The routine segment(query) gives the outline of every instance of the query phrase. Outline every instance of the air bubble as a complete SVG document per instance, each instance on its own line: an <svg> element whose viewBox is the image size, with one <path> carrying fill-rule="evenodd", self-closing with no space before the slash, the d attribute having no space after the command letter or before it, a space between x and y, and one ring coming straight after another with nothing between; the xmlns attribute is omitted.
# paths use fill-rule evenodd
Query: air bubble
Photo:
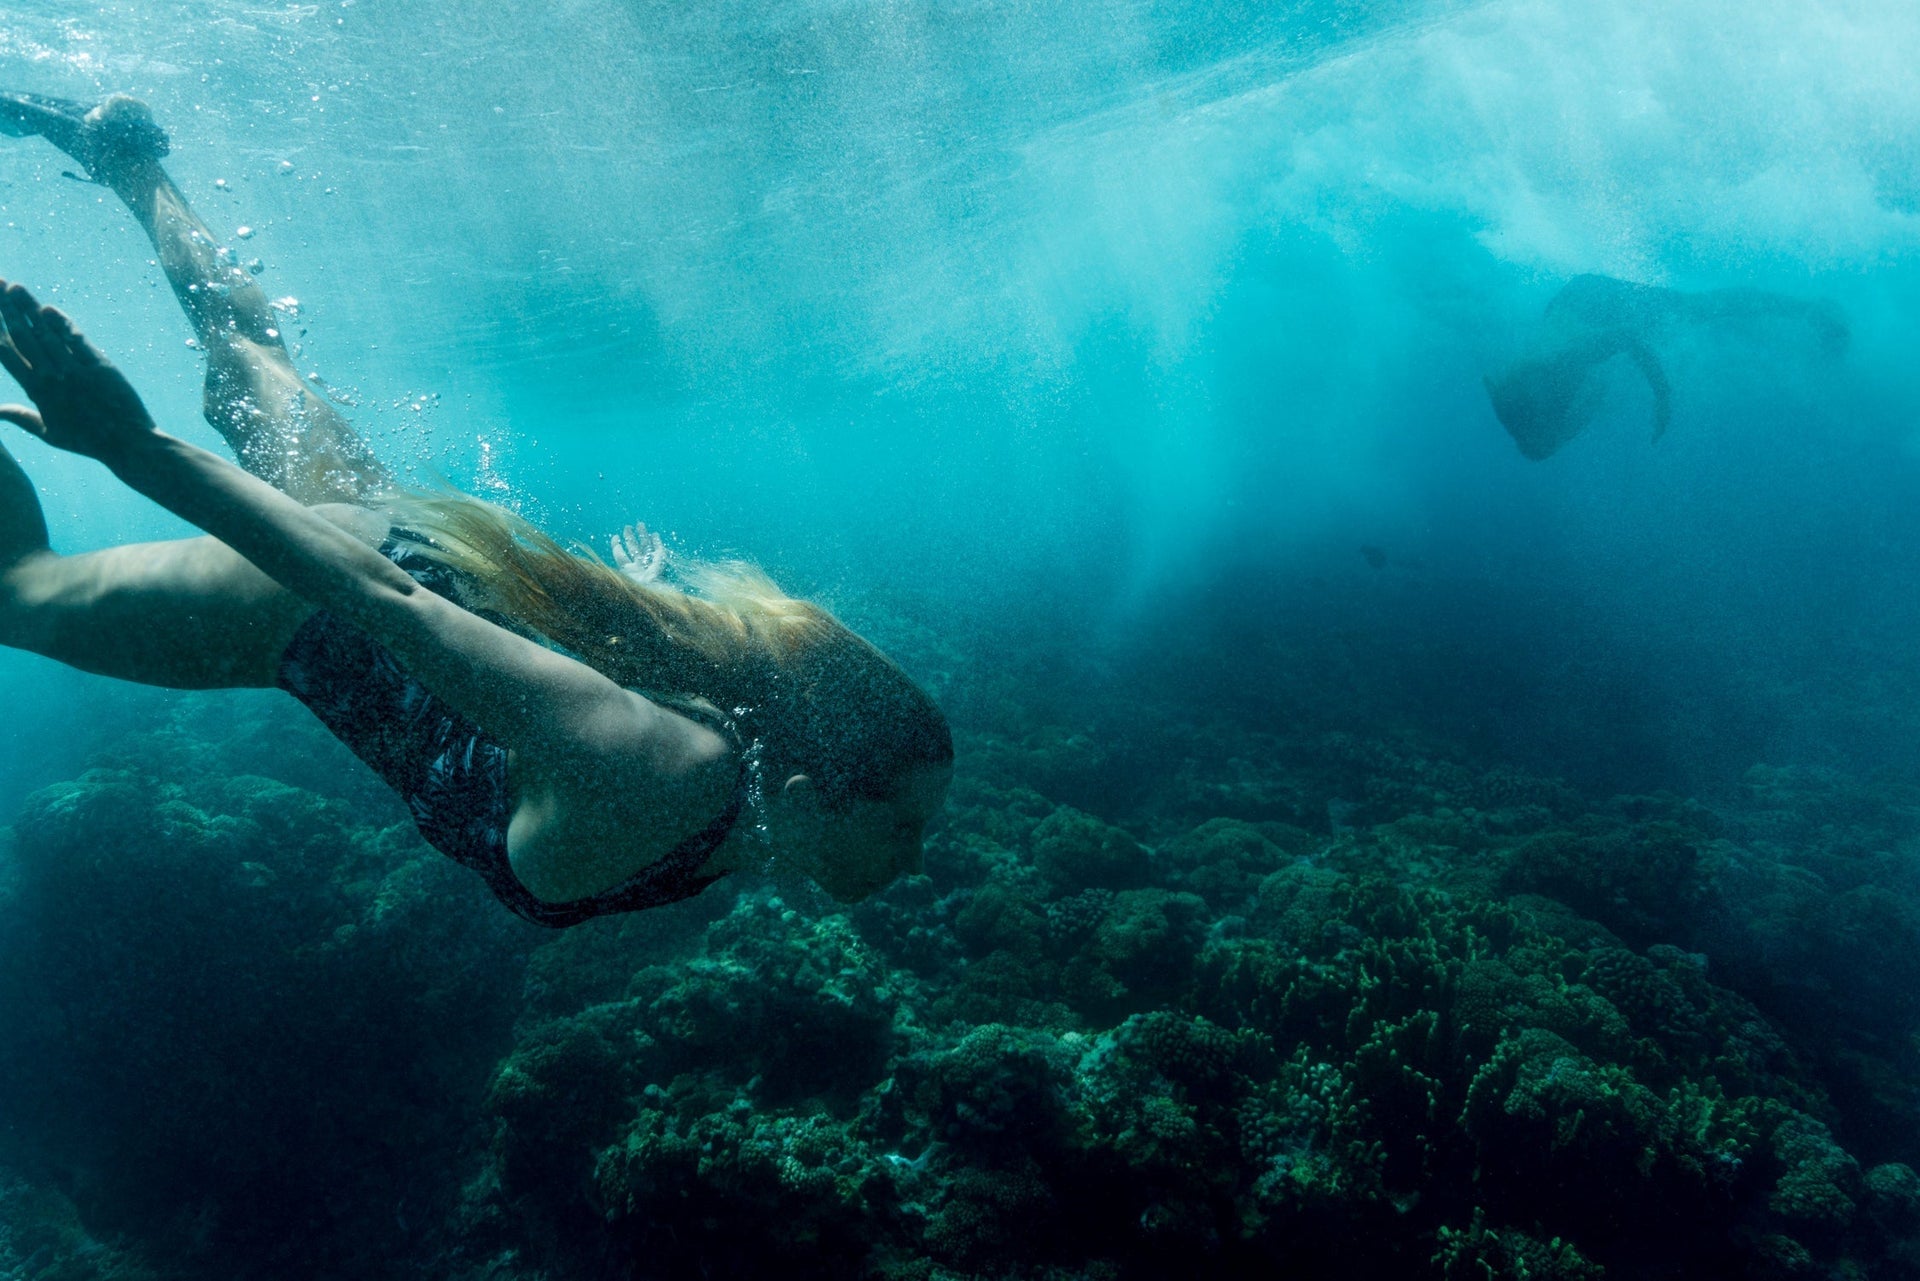
<svg viewBox="0 0 1920 1281"><path fill-rule="evenodd" d="M294 164L288 160L282 160L278 166L278 172L285 176L293 173L295 169Z"/></svg>
<svg viewBox="0 0 1920 1281"><path fill-rule="evenodd" d="M254 229L250 226L241 226L236 229L236 237L243 240L250 239L255 233Z"/></svg>
<svg viewBox="0 0 1920 1281"><path fill-rule="evenodd" d="M227 180L223 178L217 178L213 184L216 189L225 191L229 189L229 185Z"/></svg>
<svg viewBox="0 0 1920 1281"><path fill-rule="evenodd" d="M264 263L260 258L256 257L247 262L246 267L250 274L257 276L264 272Z"/></svg>

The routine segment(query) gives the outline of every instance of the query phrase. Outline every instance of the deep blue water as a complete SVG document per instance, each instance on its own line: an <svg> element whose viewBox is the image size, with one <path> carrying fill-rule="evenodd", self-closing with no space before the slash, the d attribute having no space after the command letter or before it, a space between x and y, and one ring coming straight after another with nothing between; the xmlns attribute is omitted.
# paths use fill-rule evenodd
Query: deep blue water
<svg viewBox="0 0 1920 1281"><path fill-rule="evenodd" d="M694 554L739 553L887 635L946 635L958 664L997 666L1033 724L1101 725L1112 760L1063 799L1097 812L1180 765L1126 717L1425 736L1483 767L1509 765L1587 790L1726 795L1757 765L1907 781L1920 769L1920 87L1920 8L1898 0L1299 3L546 0L0 3L0 86L86 98L121 89L144 97L174 138L169 170L217 229L249 227L270 295L299 300L300 357L409 477L449 479L591 544L638 516ZM0 271L65 307L135 380L168 430L217 445L199 417L201 358L137 228L107 193L61 176L67 160L36 140L0 139ZM1673 422L1650 443L1648 388L1618 359L1599 373L1588 429L1546 461L1524 459L1491 410L1483 379L1527 350L1556 291L1584 272L1689 292L1743 287L1836 306L1851 336L1836 360L1784 327L1681 327L1662 341ZM182 703L0 651L0 824L38 787L77 775L123 730L163 724ZM13 435L63 551L189 532L88 464Z"/></svg>

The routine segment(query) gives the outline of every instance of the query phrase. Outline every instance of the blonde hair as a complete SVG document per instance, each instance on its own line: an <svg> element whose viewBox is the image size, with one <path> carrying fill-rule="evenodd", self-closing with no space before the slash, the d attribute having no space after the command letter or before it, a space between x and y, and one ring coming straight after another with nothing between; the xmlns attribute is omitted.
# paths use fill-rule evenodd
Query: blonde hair
<svg viewBox="0 0 1920 1281"><path fill-rule="evenodd" d="M763 572L745 561L675 561L674 576L687 590L662 582L638 583L605 564L588 549L571 551L513 512L464 494L383 494L378 501L398 524L431 540L419 550L475 583L478 598L468 603L549 641L619 683L657 695L705 698L734 719L745 736L758 740L771 779L799 772L811 776L829 808L888 796L906 768L952 760L951 732L936 704L897 665L821 607L786 594Z"/></svg>

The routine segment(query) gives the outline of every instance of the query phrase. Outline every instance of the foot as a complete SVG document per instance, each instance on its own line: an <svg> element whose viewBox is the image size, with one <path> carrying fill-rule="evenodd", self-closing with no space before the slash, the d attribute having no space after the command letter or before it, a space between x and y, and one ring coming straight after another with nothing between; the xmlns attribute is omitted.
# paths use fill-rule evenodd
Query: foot
<svg viewBox="0 0 1920 1281"><path fill-rule="evenodd" d="M70 100L16 92L0 92L0 132L17 136L41 135L81 164L95 181L106 182L139 163L156 161L170 153L170 142L145 104L125 94L112 95L92 107Z"/></svg>

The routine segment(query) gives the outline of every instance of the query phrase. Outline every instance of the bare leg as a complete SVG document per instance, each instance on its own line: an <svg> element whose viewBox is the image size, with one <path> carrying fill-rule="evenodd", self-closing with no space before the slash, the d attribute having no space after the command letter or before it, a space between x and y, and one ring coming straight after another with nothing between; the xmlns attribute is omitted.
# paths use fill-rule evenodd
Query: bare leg
<svg viewBox="0 0 1920 1281"><path fill-rule="evenodd" d="M153 240L166 275L209 355L203 410L208 421L225 438L243 466L305 504L354 500L386 486L390 478L343 416L303 383L291 362L264 291L246 269L220 261L217 241L157 162L143 162L114 175L111 184Z"/></svg>
<svg viewBox="0 0 1920 1281"><path fill-rule="evenodd" d="M221 261L215 239L157 162L166 140L141 105L120 97L88 111L58 100L0 93L0 132L45 135L123 199L152 239L169 280L209 355L205 415L230 443L243 466L375 545L387 533L386 517L353 503L387 484L387 475L341 416L300 382L277 330L275 314L249 273ZM81 670L174 689L272 686L286 642L312 609L218 540L206 538L124 546L66 558L51 552L40 506L29 480L5 450L0 448L0 645L36 652Z"/></svg>
<svg viewBox="0 0 1920 1281"><path fill-rule="evenodd" d="M42 536L37 545L9 558L0 551L0 644L35 652L81 670L140 683L180 689L271 687L288 640L313 609L212 537L122 546L65 558L49 551ZM365 508L341 504L316 508L330 519L376 545L386 534L386 520ZM0 451L0 527L18 525L18 490L39 510L20 470Z"/></svg>
<svg viewBox="0 0 1920 1281"><path fill-rule="evenodd" d="M8 132L39 132L70 154L125 202L154 244L161 267L209 356L203 412L209 422L227 441L242 466L304 503L353 502L390 485L390 476L340 413L303 383L292 365L267 296L249 272L221 259L219 241L189 205L158 161L166 142L144 106L126 97L113 97L81 116L66 116L37 102L11 107Z"/></svg>

